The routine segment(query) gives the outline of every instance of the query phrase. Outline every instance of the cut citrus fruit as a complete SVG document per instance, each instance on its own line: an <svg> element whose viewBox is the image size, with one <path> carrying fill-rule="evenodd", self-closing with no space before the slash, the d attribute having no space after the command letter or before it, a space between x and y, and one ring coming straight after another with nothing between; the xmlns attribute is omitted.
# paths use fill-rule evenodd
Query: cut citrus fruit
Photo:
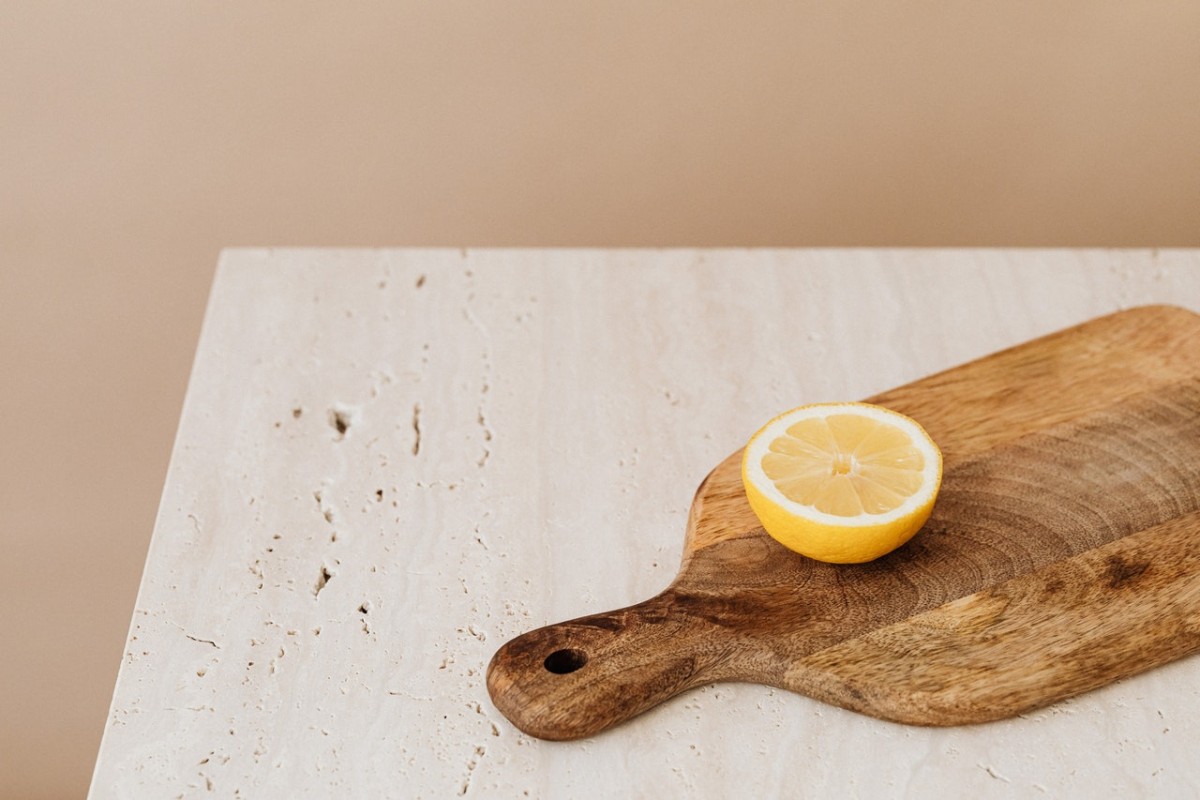
<svg viewBox="0 0 1200 800"><path fill-rule="evenodd" d="M942 463L940 451L921 426L908 417L882 407L861 403L829 403L801 406L772 419L751 438L743 453L742 478L749 503L768 534L790 549L817 560L836 563L859 563L873 560L905 544L929 518L941 483Z"/></svg>

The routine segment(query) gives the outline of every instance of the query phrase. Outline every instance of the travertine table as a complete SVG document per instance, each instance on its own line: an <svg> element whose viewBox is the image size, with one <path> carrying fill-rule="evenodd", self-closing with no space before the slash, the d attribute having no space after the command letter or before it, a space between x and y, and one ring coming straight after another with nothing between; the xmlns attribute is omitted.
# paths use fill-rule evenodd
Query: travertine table
<svg viewBox="0 0 1200 800"><path fill-rule="evenodd" d="M221 258L92 787L92 797L820 797L1195 796L1200 793L1200 658L1190 658L1023 718L968 728L922 729L885 723L763 686L719 685L693 692L589 741L550 744L518 734L491 706L483 683L487 661L503 641L533 627L638 601L660 590L675 575L689 500L704 474L774 413L804 402L857 398L1119 308L1158 301L1200 309L1200 251L681 251L235 250Z"/></svg>

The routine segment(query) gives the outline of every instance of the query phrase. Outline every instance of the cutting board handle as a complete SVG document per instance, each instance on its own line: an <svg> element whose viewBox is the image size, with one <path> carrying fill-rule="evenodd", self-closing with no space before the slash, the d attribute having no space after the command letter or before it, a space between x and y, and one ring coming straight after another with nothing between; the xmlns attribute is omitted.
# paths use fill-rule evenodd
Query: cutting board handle
<svg viewBox="0 0 1200 800"><path fill-rule="evenodd" d="M488 667L487 685L495 706L522 731L544 739L563 740L587 737L632 717L687 689L716 680L715 667L720 663L719 628L695 613L697 598L686 598L670 589L638 605L540 628L511 640L498 650Z"/></svg>

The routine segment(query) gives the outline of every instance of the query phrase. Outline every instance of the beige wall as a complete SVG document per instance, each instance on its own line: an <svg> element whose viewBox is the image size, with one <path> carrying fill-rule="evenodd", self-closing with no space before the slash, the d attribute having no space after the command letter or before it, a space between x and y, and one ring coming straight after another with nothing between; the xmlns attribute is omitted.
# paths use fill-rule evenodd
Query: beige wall
<svg viewBox="0 0 1200 800"><path fill-rule="evenodd" d="M8 560L0 587L0 623L8 651L0 667L0 794L30 798L78 795L87 783L118 663L217 249L233 244L819 245L823 244L1200 245L1200 5L1189 2L828 3L624 2L392 3L0 2L0 443L0 534Z"/></svg>

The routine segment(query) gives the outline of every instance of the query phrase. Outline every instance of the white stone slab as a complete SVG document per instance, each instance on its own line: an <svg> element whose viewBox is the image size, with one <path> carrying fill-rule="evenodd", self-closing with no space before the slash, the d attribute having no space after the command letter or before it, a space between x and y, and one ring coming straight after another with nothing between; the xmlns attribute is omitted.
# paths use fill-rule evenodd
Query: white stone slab
<svg viewBox="0 0 1200 800"><path fill-rule="evenodd" d="M1142 303L1169 302L1200 310L1200 251L597 251L317 250L229 250L221 258L93 783L92 798L495 797L824 797L1195 796L1200 794L1200 659L1193 657L1020 719L966 728L924 729L881 722L782 691L751 685L717 685L695 691L591 740L555 744L524 737L491 707L484 683L485 666L500 643L532 627L640 601L665 586L676 571L689 501L705 473L774 413L804 402L859 398L1098 315Z"/></svg>

